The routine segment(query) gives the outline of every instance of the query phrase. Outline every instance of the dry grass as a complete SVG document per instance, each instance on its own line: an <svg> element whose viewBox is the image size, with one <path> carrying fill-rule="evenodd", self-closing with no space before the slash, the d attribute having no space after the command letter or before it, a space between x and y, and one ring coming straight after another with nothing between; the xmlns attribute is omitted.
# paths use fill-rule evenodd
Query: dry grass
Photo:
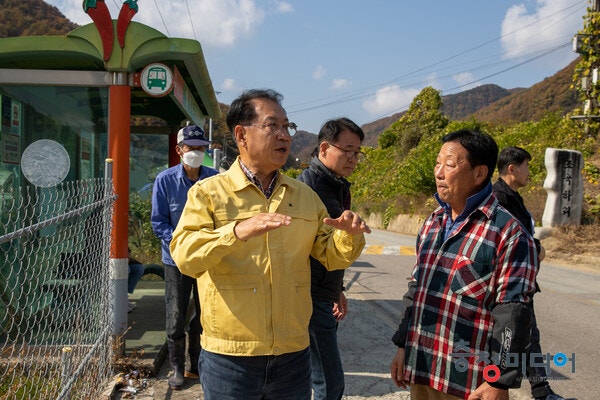
<svg viewBox="0 0 600 400"><path fill-rule="evenodd" d="M553 228L550 236L541 241L546 250L546 261L567 266L600 272L600 249L599 245L600 231L600 225L594 223L593 225L567 226Z"/></svg>
<svg viewBox="0 0 600 400"><path fill-rule="evenodd" d="M547 196L547 192L541 187L537 187L531 188L525 188L519 191L523 197L527 208L536 222L541 222L546 202Z"/></svg>

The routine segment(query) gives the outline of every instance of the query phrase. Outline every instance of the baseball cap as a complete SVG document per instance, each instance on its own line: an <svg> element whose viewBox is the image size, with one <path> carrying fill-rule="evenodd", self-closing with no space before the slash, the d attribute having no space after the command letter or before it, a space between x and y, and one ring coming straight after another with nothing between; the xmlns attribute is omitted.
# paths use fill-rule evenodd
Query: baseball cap
<svg viewBox="0 0 600 400"><path fill-rule="evenodd" d="M196 125L188 125L178 131L177 138L177 144L183 143L189 146L207 146L211 143L205 139L204 135L204 131Z"/></svg>

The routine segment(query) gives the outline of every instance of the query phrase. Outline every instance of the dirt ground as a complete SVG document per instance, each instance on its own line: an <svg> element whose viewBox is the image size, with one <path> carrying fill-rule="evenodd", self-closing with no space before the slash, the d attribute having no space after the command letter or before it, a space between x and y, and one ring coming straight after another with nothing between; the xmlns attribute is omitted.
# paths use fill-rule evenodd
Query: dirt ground
<svg viewBox="0 0 600 400"><path fill-rule="evenodd" d="M579 237L561 232L557 232L541 240L542 244L546 251L546 257L543 261L550 263L595 273L600 273L600 235L593 237L589 235L585 235L585 237Z"/></svg>

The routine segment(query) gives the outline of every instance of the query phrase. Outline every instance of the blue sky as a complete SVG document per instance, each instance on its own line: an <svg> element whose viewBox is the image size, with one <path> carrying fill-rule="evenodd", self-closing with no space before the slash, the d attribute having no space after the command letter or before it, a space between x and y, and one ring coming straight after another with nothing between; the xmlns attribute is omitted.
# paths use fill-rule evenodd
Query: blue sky
<svg viewBox="0 0 600 400"><path fill-rule="evenodd" d="M428 85L446 94L453 94L484 84L496 84L505 88L528 87L564 68L576 57L571 48L571 39L583 26L583 18L589 5L587 0L464 0L458 1L342 0L138 0L139 11L133 20L153 27L168 36L196 39L201 43L218 101L228 104L245 88L272 88L282 93L289 118L301 129L316 133L326 119L347 116L360 125L407 109L415 95ZM57 7L69 20L82 25L92 22L82 8L82 0L44 0ZM115 20L122 4L121 0L105 0Z"/></svg>

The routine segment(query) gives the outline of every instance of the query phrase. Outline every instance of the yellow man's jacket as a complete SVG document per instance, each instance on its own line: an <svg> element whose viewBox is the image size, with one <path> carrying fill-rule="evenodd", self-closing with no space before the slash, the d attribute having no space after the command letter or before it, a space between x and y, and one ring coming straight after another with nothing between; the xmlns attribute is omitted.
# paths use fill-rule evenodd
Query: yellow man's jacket
<svg viewBox="0 0 600 400"><path fill-rule="evenodd" d="M174 232L170 248L173 259L182 273L197 278L201 305L201 320L203 328L201 343L205 350L222 354L242 356L277 355L303 350L309 346L308 325L312 310L309 254L317 259L330 270L347 268L360 254L365 244L364 235L351 235L324 224L323 219L328 216L326 209L317 195L306 184L280 174L272 195L269 199L247 178L236 160L227 172L199 181L189 191L186 205L178 225ZM265 212L276 212L293 217L291 225L279 228L245 242L236 238L233 229L236 223Z"/></svg>

